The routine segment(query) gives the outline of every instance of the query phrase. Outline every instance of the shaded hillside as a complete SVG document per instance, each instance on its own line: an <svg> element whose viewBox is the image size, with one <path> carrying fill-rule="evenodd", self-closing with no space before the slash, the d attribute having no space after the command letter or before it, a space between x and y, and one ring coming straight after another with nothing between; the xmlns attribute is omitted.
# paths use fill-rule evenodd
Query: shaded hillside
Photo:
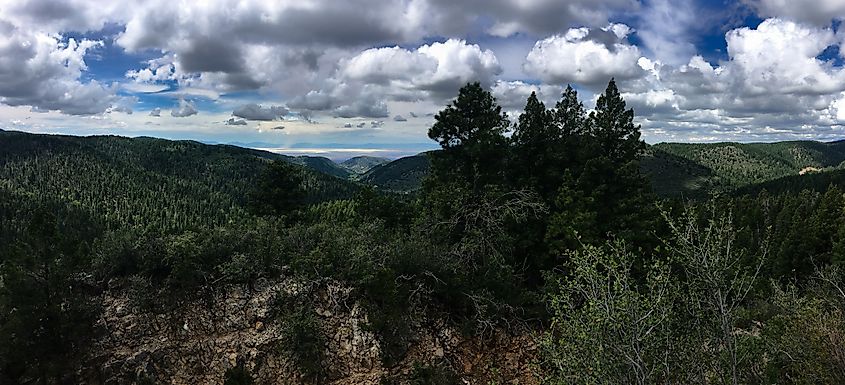
<svg viewBox="0 0 845 385"><path fill-rule="evenodd" d="M793 193L798 193L805 190L824 193L830 186L835 186L841 189L845 186L845 170L841 169L835 169L824 172L820 172L808 173L804 175L791 175L764 182L743 187L734 191L734 195L756 195L764 190L772 194Z"/></svg>
<svg viewBox="0 0 845 385"><path fill-rule="evenodd" d="M111 136L82 137L43 135L5 131L0 133L0 187L6 194L31 201L68 205L91 214L106 227L143 225L164 230L173 230L200 225L218 225L243 215L245 199L259 174L270 160L291 158L267 152L224 145L207 145L191 141L173 141L149 138L130 138ZM351 196L358 188L350 182L303 168L306 187L313 202Z"/></svg>
<svg viewBox="0 0 845 385"><path fill-rule="evenodd" d="M660 196L667 197L677 197L681 196L695 198L706 196L708 192L719 188L720 178L709 168L686 158L672 154L654 147L650 147L646 155L641 158L640 165L641 172L649 178L653 191Z"/></svg>
<svg viewBox="0 0 845 385"><path fill-rule="evenodd" d="M710 169L718 181L714 185L727 189L737 188L752 184L764 182L791 175L798 175L801 170L810 167L821 169L838 167L845 159L845 141L827 143L808 141L791 141L789 142L740 144L736 143L690 144L668 143L655 144L653 148L691 161Z"/></svg>
<svg viewBox="0 0 845 385"><path fill-rule="evenodd" d="M293 163L308 167L322 173L344 179L350 178L351 174L350 170L347 169L329 159L324 157L306 156L298 156L294 157L286 156L281 156Z"/></svg>
<svg viewBox="0 0 845 385"><path fill-rule="evenodd" d="M422 180L428 172L430 165L426 153L413 156L401 158L386 164L380 165L373 168L360 177L360 181L384 190L399 192L409 192L417 190L421 186Z"/></svg>
<svg viewBox="0 0 845 385"><path fill-rule="evenodd" d="M388 163L392 160L386 158L367 156L358 156L349 159L339 164L342 167L356 174L363 174L375 167L384 164Z"/></svg>

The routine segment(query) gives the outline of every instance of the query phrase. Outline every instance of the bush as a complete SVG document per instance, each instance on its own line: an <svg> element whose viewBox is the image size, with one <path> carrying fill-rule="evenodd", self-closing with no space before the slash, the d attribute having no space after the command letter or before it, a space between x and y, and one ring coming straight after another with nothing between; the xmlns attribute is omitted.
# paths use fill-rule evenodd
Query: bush
<svg viewBox="0 0 845 385"><path fill-rule="evenodd" d="M310 293L304 292L295 295L280 294L276 299L275 310L276 318L281 324L281 333L282 339L279 347L281 351L297 368L303 375L319 383L325 375L325 371L322 365L326 343L320 329L319 321L312 305L307 299Z"/></svg>

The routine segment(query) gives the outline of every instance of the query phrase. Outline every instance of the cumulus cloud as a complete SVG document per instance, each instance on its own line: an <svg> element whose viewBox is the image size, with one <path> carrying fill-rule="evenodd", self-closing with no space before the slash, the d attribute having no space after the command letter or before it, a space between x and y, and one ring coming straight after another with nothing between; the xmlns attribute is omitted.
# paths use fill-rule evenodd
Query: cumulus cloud
<svg viewBox="0 0 845 385"><path fill-rule="evenodd" d="M246 120L244 119L239 118L235 117L231 117L224 123L227 125L246 125L248 124Z"/></svg>
<svg viewBox="0 0 845 385"><path fill-rule="evenodd" d="M81 80L82 73L88 69L84 59L88 52L102 46L102 42L88 39L77 40L72 38L66 39L59 35L27 31L0 19L0 102L12 106L27 105L46 110L56 110L73 115L87 115L105 112L116 99L115 89L93 80L85 82Z"/></svg>
<svg viewBox="0 0 845 385"><path fill-rule="evenodd" d="M114 106L107 109L107 112L115 112L124 113L129 115L133 114L133 109L130 107L123 105L117 105L119 106Z"/></svg>
<svg viewBox="0 0 845 385"><path fill-rule="evenodd" d="M841 20L845 19L845 2L838 0L746 0L757 12L760 15L764 17L776 17L823 26L829 26L832 20Z"/></svg>
<svg viewBox="0 0 845 385"><path fill-rule="evenodd" d="M382 118L389 116L388 107L384 101L364 98L366 99L357 101L350 104L342 105L333 110L333 114L335 117L346 118L361 117Z"/></svg>
<svg viewBox="0 0 845 385"><path fill-rule="evenodd" d="M126 3L110 1L70 0L59 1L50 0L9 0L1 2L3 14L11 19L27 25L38 25L39 29L58 32L73 31L79 32L98 31L104 28L108 23L124 20L124 16L130 12Z"/></svg>
<svg viewBox="0 0 845 385"><path fill-rule="evenodd" d="M536 76L547 83L575 83L594 86L606 83L609 78L614 77L623 80L641 77L644 73L638 62L642 55L639 49L625 40L631 29L619 23L602 29L592 29L584 27L570 30L563 35L556 35L537 42L527 56L524 67L525 71Z"/></svg>
<svg viewBox="0 0 845 385"><path fill-rule="evenodd" d="M171 110L171 116L176 117L186 117L196 115L198 111L193 104L189 101L180 98L178 108Z"/></svg>
<svg viewBox="0 0 845 385"><path fill-rule="evenodd" d="M552 105L567 82L576 86L587 103L614 76L646 129L671 133L692 133L699 138L740 133L767 135L831 131L830 127L845 124L845 79L840 58L829 60L837 51L845 58L845 33L834 20L845 20L845 4L839 0L742 0L766 20L759 25L733 29L725 34L726 52L698 52L691 42L703 30L713 31L699 1L689 0L560 0L402 0L310 1L212 0L201 2L151 1L124 3L95 0L0 0L0 104L31 107L31 111L86 115L131 110L133 103L117 95L154 93L176 99L206 98L228 102L239 97L233 91L257 91L255 95L284 95L286 107L242 104L233 110L231 122L290 120L313 122L312 117L366 118L365 127L387 119L420 117L452 98L464 83L475 80L490 88L505 111L519 113L531 91ZM99 36L111 36L117 26L114 45L131 53L162 53L126 72L122 84L103 84L87 67L94 56L111 54ZM193 103L181 99L170 115L189 116L198 113ZM628 25L610 23L624 11ZM401 104L401 116L389 108ZM160 108L149 112L150 116L161 116ZM432 35L446 39L430 43ZM472 45L461 37L480 42Z"/></svg>
<svg viewBox="0 0 845 385"><path fill-rule="evenodd" d="M497 36L505 37L518 33L546 35L564 31L572 25L600 26L607 24L609 16L613 13L635 10L639 7L639 2L630 0L589 0L543 1L483 0L466 0L462 1L444 0L430 0L415 2L431 13L426 24L434 30L457 33L467 31L480 24L487 25L485 32Z"/></svg>
<svg viewBox="0 0 845 385"><path fill-rule="evenodd" d="M289 111L284 107L280 106L272 106L264 107L258 104L253 103L249 103L236 108L232 113L233 116L243 118L248 120L269 121L280 119L284 116L288 114Z"/></svg>
<svg viewBox="0 0 845 385"><path fill-rule="evenodd" d="M643 119L645 128L657 128L667 133L686 134L686 138L699 139L722 135L722 141L736 134L737 138L764 140L769 136L801 138L805 135L830 129L830 125L838 123L840 104L837 99L845 89L845 70L830 60L819 59L821 55L828 47L838 44L832 29L811 26L781 19L767 19L756 28L741 27L726 33L728 60L715 64L708 62L701 56L694 56L687 64L677 67L651 62L647 76L624 83L625 97Z"/></svg>
<svg viewBox="0 0 845 385"><path fill-rule="evenodd" d="M342 78L349 80L355 80L370 84L389 85L400 89L426 91L439 95L454 93L459 87L470 81L478 81L487 86L491 85L495 76L501 73L502 69L494 53L489 50L483 50L477 45L458 39L449 39L444 42L437 42L421 46L413 51L398 47L379 48L366 50L352 58L342 65Z"/></svg>
<svg viewBox="0 0 845 385"><path fill-rule="evenodd" d="M522 81L498 81L491 90L498 103L507 111L517 112L523 110L527 100L532 92L536 93L539 100L545 103L547 107L552 107L562 94L563 88L560 86L542 84L538 85L526 83Z"/></svg>
<svg viewBox="0 0 845 385"><path fill-rule="evenodd" d="M390 116L386 100L407 101L433 100L439 103L453 96L461 86L472 81L478 81L487 86L491 85L501 70L495 55L490 51L460 39L450 39L446 41L423 45L413 50L397 47L367 49L348 59L341 61L337 70L320 89L311 90L290 100L286 105L294 109L330 112L334 117L349 118L358 117L385 118Z"/></svg>
<svg viewBox="0 0 845 385"><path fill-rule="evenodd" d="M696 55L696 48L691 42L691 29L696 28L698 19L701 17L692 0L651 0L639 16L641 20L640 27L637 31L637 35L641 40L646 50L650 52L651 56L664 63L676 66L687 63L692 56Z"/></svg>
<svg viewBox="0 0 845 385"><path fill-rule="evenodd" d="M834 70L830 64L817 58L824 50L836 42L833 32L830 28L816 28L778 19L770 19L763 22L755 29L745 27L730 31L726 36L729 56L735 65L731 69L737 71L736 76L743 79L747 92L754 94L774 91L788 93L827 93L842 89L845 84L845 73L840 70Z"/></svg>
<svg viewBox="0 0 845 385"><path fill-rule="evenodd" d="M160 117L161 115L161 109L159 108L155 108L150 111L149 116L156 117Z"/></svg>

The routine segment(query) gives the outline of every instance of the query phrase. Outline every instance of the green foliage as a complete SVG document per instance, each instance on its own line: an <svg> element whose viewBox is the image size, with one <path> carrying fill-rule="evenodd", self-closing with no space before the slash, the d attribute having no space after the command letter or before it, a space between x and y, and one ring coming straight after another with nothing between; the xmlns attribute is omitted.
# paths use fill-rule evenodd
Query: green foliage
<svg viewBox="0 0 845 385"><path fill-rule="evenodd" d="M553 315L551 328L542 343L545 354L545 366L553 373L547 382L565 384L641 384L666 382L673 377L672 344L670 335L675 287L666 264L658 263L650 265L644 282L638 282L632 271L634 257L619 244L611 244L605 249L587 247L571 256L569 263L570 275L559 280L550 300Z"/></svg>
<svg viewBox="0 0 845 385"><path fill-rule="evenodd" d="M281 325L281 334L282 338L279 348L303 375L319 383L325 375L325 369L323 368L325 341L320 328L319 321L313 306L307 298L310 293L304 292L297 295L280 294L277 298L275 312L277 320Z"/></svg>
<svg viewBox="0 0 845 385"><path fill-rule="evenodd" d="M367 188L289 163L306 164L340 177L349 173L326 159L286 157L254 150L143 138L41 136L0 131L0 383L72 383L95 334L99 296L106 290L125 290L135 311L158 313L190 300L205 299L225 285L252 285L256 280L295 276L305 284L301 293L279 297L276 320L286 336L279 349L308 379L324 381L325 340L310 297L326 282L339 282L368 313L369 327L378 337L387 367L402 361L411 343L411 326L436 313L468 333L484 337L495 330L526 325L549 327L542 344L547 378L552 383L836 383L842 382L843 278L836 270L845 260L845 202L837 170L785 179L700 202L662 201L666 213L661 221L646 173L659 194L689 194L695 198L793 173L798 166L835 167L845 159L838 143L657 145L645 150L632 114L612 81L589 116L571 86L551 110L532 95L513 129L492 95L476 83L462 88L455 100L438 114L429 135L443 147L438 151L374 167L360 178L380 189ZM413 369L411 383L452 383L458 380L445 361ZM227 383L247 383L251 380L241 364L227 373ZM384 193L413 190L430 165L431 172L419 194Z"/></svg>
<svg viewBox="0 0 845 385"><path fill-rule="evenodd" d="M429 152L418 155L400 158L391 162L374 167L360 177L359 181L378 188L383 191L389 191L401 193L413 193L420 189L424 179L430 170Z"/></svg>
<svg viewBox="0 0 845 385"><path fill-rule="evenodd" d="M660 143L651 147L656 157L643 165L655 179L655 190L670 196L682 193L700 196L710 192L727 192L739 188L741 193L756 193L764 189L774 192L799 192L806 187L818 191L826 189L831 183L840 183L842 173L838 170L845 159L845 141L827 143L804 141L740 144L736 143L685 144L675 143ZM677 186L669 176L692 179L689 186ZM809 166L823 171L804 175L798 174ZM666 157L672 157L671 164L666 161ZM832 171L836 175L826 175ZM694 171L690 175L687 170Z"/></svg>
<svg viewBox="0 0 845 385"><path fill-rule="evenodd" d="M624 163L635 159L644 148L644 144L640 139L639 126L635 126L633 122L634 113L632 109L626 109L626 104L618 90L615 81L611 79L604 93L599 96L595 109L590 115L591 126L590 131L591 135L595 137L603 150L603 154L615 163Z"/></svg>
<svg viewBox="0 0 845 385"><path fill-rule="evenodd" d="M78 364L93 335L92 326L97 314L97 305L86 295L93 285L83 273L88 250L73 237L81 235L49 211L39 208L30 217L25 232L27 236L11 245L3 245L0 263L0 381L12 383L25 382L31 379L42 379L47 382L68 382L74 366Z"/></svg>
<svg viewBox="0 0 845 385"><path fill-rule="evenodd" d="M487 185L500 183L503 176L503 154L507 147L507 141L503 134L509 126L509 121L489 91L483 89L479 83L470 83L460 89L457 98L435 116L435 124L430 128L428 136L439 143L444 150L431 154L432 170L432 178L440 184L462 184L467 186L473 194L477 194Z"/></svg>
<svg viewBox="0 0 845 385"><path fill-rule="evenodd" d="M802 296L794 285L784 289L773 283L774 291L772 298L774 315L767 321L761 337L765 344L765 352L769 359L761 365L758 376L767 383L824 384L837 384L845 382L845 335L842 330L845 325L845 313L843 309L845 298L838 293L833 296L818 292L808 296ZM820 282L820 289L832 288L842 284L841 275L831 282ZM830 272L821 272L822 277Z"/></svg>
<svg viewBox="0 0 845 385"><path fill-rule="evenodd" d="M259 182L250 197L250 204L254 213L261 215L290 215L304 203L305 197L305 192L302 186L304 180L296 167L282 161L274 161L268 165L259 178Z"/></svg>

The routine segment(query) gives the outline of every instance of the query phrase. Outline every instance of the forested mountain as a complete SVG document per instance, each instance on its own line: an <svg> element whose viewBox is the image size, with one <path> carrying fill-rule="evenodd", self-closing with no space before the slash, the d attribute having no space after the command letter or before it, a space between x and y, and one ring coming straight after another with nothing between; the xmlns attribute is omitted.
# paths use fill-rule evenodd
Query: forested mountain
<svg viewBox="0 0 845 385"><path fill-rule="evenodd" d="M715 192L729 192L744 187L762 183L784 177L823 172L841 168L845 157L845 142L790 141L774 143L712 143L696 144L664 143L648 146L640 162L642 170L649 178L656 194L665 197L680 197L701 198ZM361 180L371 185L384 186L393 191L412 191L418 189L429 166L417 156L398 159L371 171L373 176L366 176Z"/></svg>
<svg viewBox="0 0 845 385"><path fill-rule="evenodd" d="M363 174L377 166L390 162L390 160L386 158L367 156L356 156L340 163L340 166L356 174Z"/></svg>
<svg viewBox="0 0 845 385"><path fill-rule="evenodd" d="M826 143L810 141L788 141L790 142L741 144L737 143L686 144L674 143L662 143L654 145L653 148L694 162L711 170L718 183L727 188L734 188L767 181L815 169L819 170L840 167L845 159L845 142L841 141Z"/></svg>
<svg viewBox="0 0 845 385"><path fill-rule="evenodd" d="M842 162L841 143L805 142L646 146L617 85L612 79L589 114L572 86L549 108L532 93L518 119L512 122L481 83L468 83L436 117L427 135L442 149L373 167L361 177L371 188L335 176L335 167L315 158L293 158L256 150L150 138L78 137L0 132L0 383L69 384L175 383L426 384L489 383L618 384L703 384L844 383L843 330L845 326L845 196L841 169L795 175L809 167L833 169ZM305 162L330 174L298 165Z"/></svg>
<svg viewBox="0 0 845 385"><path fill-rule="evenodd" d="M145 226L171 231L225 224L233 218L242 217L246 196L269 161L277 159L301 163L303 158L293 158L266 152L225 145L207 145L190 141L172 141L149 138L128 138L112 136L84 137L41 135L5 131L0 133L0 187L8 194L24 196L31 200L60 202L88 212L106 227ZM357 188L353 183L302 167L311 202L316 202L353 196Z"/></svg>
<svg viewBox="0 0 845 385"><path fill-rule="evenodd" d="M310 168L319 172L325 174L344 179L348 179L355 174L347 168L340 165L328 158L315 156L297 156L295 157L280 155L285 159L292 163L298 164Z"/></svg>
<svg viewBox="0 0 845 385"><path fill-rule="evenodd" d="M428 172L430 167L430 164L427 153L412 156L400 158L396 160L373 167L361 176L359 180L364 183L387 191L404 192L410 192L419 189L422 184L422 180Z"/></svg>

